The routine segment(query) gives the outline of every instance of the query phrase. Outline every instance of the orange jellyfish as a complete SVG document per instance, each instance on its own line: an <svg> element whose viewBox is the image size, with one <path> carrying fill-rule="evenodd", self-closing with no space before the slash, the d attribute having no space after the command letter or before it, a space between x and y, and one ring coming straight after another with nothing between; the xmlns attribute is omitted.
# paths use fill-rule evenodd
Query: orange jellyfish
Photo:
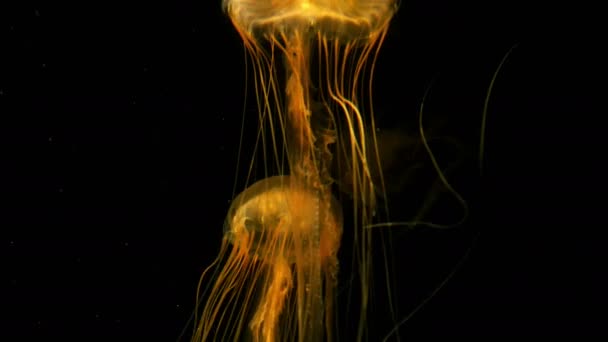
<svg viewBox="0 0 608 342"><path fill-rule="evenodd" d="M371 264L371 238L368 226L376 212L376 196L382 192L382 181L373 181L372 170L380 169L377 154L370 151L375 145L371 87L375 60L396 7L395 0L224 0L223 6L243 41L252 65L258 113L259 130L247 180L257 180L234 199L225 221L223 242L219 258L208 270L216 269L211 277L203 274L199 288L206 283L197 313L193 341L225 340L284 341L320 341L334 339L335 300L338 268L338 254L343 228L342 209L332 190L341 173L333 171L338 160L348 160L348 190L352 195L353 221L348 228L353 230L354 257L359 268L361 290L358 336L363 337L369 294L369 279ZM253 171L259 163L265 166L261 177Z"/></svg>

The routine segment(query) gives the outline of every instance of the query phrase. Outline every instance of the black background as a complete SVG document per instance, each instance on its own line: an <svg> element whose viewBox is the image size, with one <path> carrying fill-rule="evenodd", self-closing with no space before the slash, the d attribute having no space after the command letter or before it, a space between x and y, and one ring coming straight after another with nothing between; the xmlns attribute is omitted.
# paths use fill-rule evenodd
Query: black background
<svg viewBox="0 0 608 342"><path fill-rule="evenodd" d="M245 84L244 56L239 38L217 1L93 2L70 3L22 1L0 5L0 280L0 341L39 339L161 341L176 341L192 312L197 279L219 250L222 223L233 193ZM476 142L484 97L492 75L507 50L518 44L499 75L490 104L488 124L486 174L456 184L471 201L471 220L462 230L397 232L398 264L400 318L404 316L431 293L466 254L465 263L436 295L400 328L401 337L416 341L439 337L606 336L605 249L600 218L606 203L602 168L605 140L601 118L606 112L605 104L600 104L602 61L593 9L578 5L574 9L503 1L475 2L431 1L404 1L394 21L378 61L375 90L380 126L410 123L431 80L436 79L426 104L430 116L446 117L453 134L472 145ZM379 340L393 324L378 313L370 319L371 340ZM251 100L244 114L255 115ZM343 339L348 340L349 329L342 328Z"/></svg>

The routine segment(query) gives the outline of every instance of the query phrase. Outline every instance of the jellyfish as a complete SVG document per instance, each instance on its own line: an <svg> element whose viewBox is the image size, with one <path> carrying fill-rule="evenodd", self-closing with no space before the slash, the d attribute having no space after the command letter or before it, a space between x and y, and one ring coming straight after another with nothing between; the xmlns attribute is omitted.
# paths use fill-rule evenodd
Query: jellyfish
<svg viewBox="0 0 608 342"><path fill-rule="evenodd" d="M418 137L404 135L401 131L378 131L375 121L372 86L377 58L398 5L396 0L223 0L222 6L242 40L252 69L258 127L255 139L245 144L252 147L243 189L232 201L225 218L222 243L218 257L203 273L198 284L192 341L239 340L264 341L330 341L336 339L338 280L340 269L338 253L346 240L351 243L353 279L357 302L350 314L356 316L349 324L356 340L368 338L366 325L373 295L372 286L373 250L379 246L371 234L378 231L381 246L391 238L382 235L396 227L424 226L443 229L459 226L468 216L468 204L446 178L452 166L441 168L425 136L422 121L425 92L418 115ZM390 221L386 187L401 194L405 178L410 178L420 167L420 153L425 153L437 179L434 184L451 194L462 209L462 217L453 223L436 223L424 219L435 199L433 195L428 196L412 219L407 221ZM426 299L402 318L398 318L391 296L395 289L386 266L384 295L387 299L393 325L385 338L398 334L399 327L424 304ZM411 157L415 165L399 179L385 181L384 169L398 166L396 154L417 145ZM479 168L481 173L484 150L485 120L490 91L507 53L492 78L483 109L479 155ZM388 248L381 247L381 257L388 266ZM449 275L429 296L433 296L448 279Z"/></svg>
<svg viewBox="0 0 608 342"><path fill-rule="evenodd" d="M342 207L334 194L336 180L344 175L335 171L336 160L348 160L348 186L353 208L352 228L361 284L359 326L364 326L367 305L371 262L371 231L364 229L376 214L377 196L382 193L382 180L371 176L380 162L370 150L374 148L374 127L371 83L377 55L397 6L395 0L223 0L223 8L242 39L253 69L259 128L247 180L258 180L233 199L225 221L223 242L218 260L202 275L200 285L207 284L197 315L193 341L249 339L255 341L320 341L333 339L334 309L339 264L337 255L343 231ZM252 171L259 162L265 166L261 177ZM211 269L216 270L212 277L205 277ZM363 337L364 329L359 327L358 336Z"/></svg>
<svg viewBox="0 0 608 342"><path fill-rule="evenodd" d="M298 335L300 340L323 340L324 312L331 312L331 300L337 269L336 249L339 243L342 220L340 206L336 199L332 198L326 210L319 203L322 199L316 190L297 178L290 176L272 176L257 182L236 197L228 213L224 229L225 243L223 247L232 249L213 287L201 320L197 333L200 339L236 339L247 337L254 340L283 340L290 336L290 330L305 332ZM231 306L240 312L230 314L235 317L226 317L230 330L215 332L225 317L216 317L219 313L218 308ZM241 331L240 323L247 318L248 331Z"/></svg>

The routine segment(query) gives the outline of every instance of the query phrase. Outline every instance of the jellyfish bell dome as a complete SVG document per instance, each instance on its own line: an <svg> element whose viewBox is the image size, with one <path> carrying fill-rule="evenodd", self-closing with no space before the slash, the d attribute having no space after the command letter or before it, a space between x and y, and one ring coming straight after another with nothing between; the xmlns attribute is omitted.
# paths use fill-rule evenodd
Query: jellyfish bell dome
<svg viewBox="0 0 608 342"><path fill-rule="evenodd" d="M257 182L238 195L234 200L228 212L224 226L224 235L235 247L246 249L249 254L270 262L279 257L290 263L296 262L296 251L316 242L319 246L322 258L334 253L338 243L335 239L339 237L342 225L342 217L341 208L337 200L332 196L329 207L325 209L319 203L320 199L317 191L305 185L294 177L286 176L273 176Z"/></svg>
<svg viewBox="0 0 608 342"><path fill-rule="evenodd" d="M327 39L334 39L348 41L364 40L374 36L386 25L396 10L396 0L223 0L223 7L239 30L255 37L275 37L282 34L288 35L295 32L321 35Z"/></svg>

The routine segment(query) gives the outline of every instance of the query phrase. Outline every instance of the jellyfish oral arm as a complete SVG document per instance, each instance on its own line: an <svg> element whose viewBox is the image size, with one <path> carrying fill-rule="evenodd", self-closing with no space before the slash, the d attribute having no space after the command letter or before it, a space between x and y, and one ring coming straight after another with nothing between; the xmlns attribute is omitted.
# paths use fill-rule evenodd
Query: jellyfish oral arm
<svg viewBox="0 0 608 342"><path fill-rule="evenodd" d="M277 326L279 318L284 306L286 297L293 286L292 274L288 263L283 259L279 259L275 263L270 276L270 282L261 299L260 304L249 325L254 336L261 341L270 341L276 339Z"/></svg>

